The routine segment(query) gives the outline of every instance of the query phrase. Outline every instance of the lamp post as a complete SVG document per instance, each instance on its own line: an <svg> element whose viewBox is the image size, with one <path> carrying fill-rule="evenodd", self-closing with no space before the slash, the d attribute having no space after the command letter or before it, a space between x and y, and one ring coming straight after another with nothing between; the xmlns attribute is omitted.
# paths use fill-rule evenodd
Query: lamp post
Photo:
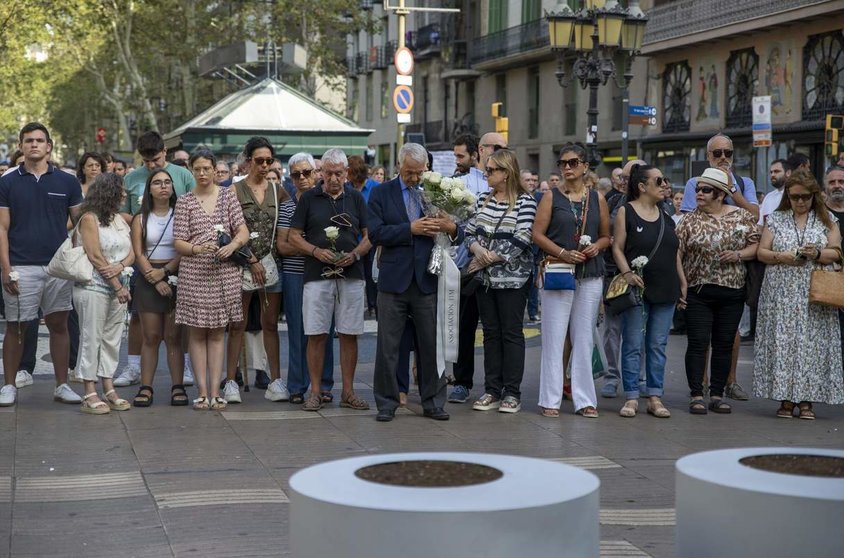
<svg viewBox="0 0 844 558"><path fill-rule="evenodd" d="M620 63L624 64L624 82L622 155L626 162L627 152L627 113L629 100L627 93L629 82L632 77L631 69L632 59L641 47L647 18L638 6L638 1L632 0L628 9L620 6L616 0L584 0L582 9L575 13L562 0L552 12L545 12L549 27L550 45L558 60L558 68L555 74L561 87L567 87L575 77L583 88L589 88L589 99L587 137L587 156L589 164L593 168L600 164L601 158L597 148L598 122L598 88L612 78L617 78L615 57L620 56ZM571 71L566 73L567 64L571 64Z"/></svg>

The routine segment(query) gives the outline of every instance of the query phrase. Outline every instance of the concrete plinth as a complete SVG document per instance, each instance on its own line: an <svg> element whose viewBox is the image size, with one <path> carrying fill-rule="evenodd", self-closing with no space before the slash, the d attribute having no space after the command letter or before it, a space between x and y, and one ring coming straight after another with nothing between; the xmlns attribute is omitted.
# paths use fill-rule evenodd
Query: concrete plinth
<svg viewBox="0 0 844 558"><path fill-rule="evenodd" d="M687 558L723 556L764 557L797 556L840 557L844 551L844 478L809 476L765 471L743 464L739 461L749 457L781 454L824 456L844 458L844 451L825 449L782 447L775 448L766 447L711 451L689 455L676 463L676 494L677 540L676 555Z"/></svg>
<svg viewBox="0 0 844 558"><path fill-rule="evenodd" d="M583 558L599 556L599 480L595 475L575 467L544 460L504 455L465 453L403 453L366 456L323 463L303 470L290 478L290 535L292 555L296 558L323 558L334 556L425 558L448 556L495 558L528 555ZM376 464L418 460L453 461L485 465L499 470L504 474L495 481L468 486L431 488L388 485L363 480L354 475L356 470Z"/></svg>

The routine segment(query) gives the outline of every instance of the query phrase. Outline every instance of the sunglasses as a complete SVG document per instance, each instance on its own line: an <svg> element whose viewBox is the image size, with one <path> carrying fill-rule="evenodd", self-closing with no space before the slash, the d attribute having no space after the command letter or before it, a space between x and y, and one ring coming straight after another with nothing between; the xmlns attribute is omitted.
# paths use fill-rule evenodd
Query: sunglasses
<svg viewBox="0 0 844 558"><path fill-rule="evenodd" d="M302 177L309 178L314 171L311 169L307 169L309 170L297 171L292 171L290 174L291 177L296 180L300 179Z"/></svg>
<svg viewBox="0 0 844 558"><path fill-rule="evenodd" d="M508 149L504 146L503 146L496 144L481 144L482 147L490 148L494 151L492 152L498 152L499 150Z"/></svg>
<svg viewBox="0 0 844 558"><path fill-rule="evenodd" d="M712 194L715 190L716 189L710 186L698 186L696 187L695 188L695 192L698 193Z"/></svg>
<svg viewBox="0 0 844 558"><path fill-rule="evenodd" d="M654 178L657 187L662 187L663 184L667 184L667 180L663 177L659 176Z"/></svg>
<svg viewBox="0 0 844 558"><path fill-rule="evenodd" d="M723 153L724 157L728 158L732 158L734 151L731 149L715 149L711 151L712 155L716 158L721 158Z"/></svg>
<svg viewBox="0 0 844 558"><path fill-rule="evenodd" d="M558 168L559 167L576 168L582 161L578 158L570 158L572 159L564 160L561 159L557 161Z"/></svg>
<svg viewBox="0 0 844 558"><path fill-rule="evenodd" d="M256 158L251 158L251 159L256 165L261 166L265 165L269 166L269 165L273 164L274 160L273 158L263 158L260 157Z"/></svg>
<svg viewBox="0 0 844 558"><path fill-rule="evenodd" d="M496 171L501 170L503 169L499 167L491 167L487 166L485 169L487 174L491 174Z"/></svg>
<svg viewBox="0 0 844 558"><path fill-rule="evenodd" d="M813 199L814 195L812 194L789 194L788 196L791 201L799 201L808 202Z"/></svg>

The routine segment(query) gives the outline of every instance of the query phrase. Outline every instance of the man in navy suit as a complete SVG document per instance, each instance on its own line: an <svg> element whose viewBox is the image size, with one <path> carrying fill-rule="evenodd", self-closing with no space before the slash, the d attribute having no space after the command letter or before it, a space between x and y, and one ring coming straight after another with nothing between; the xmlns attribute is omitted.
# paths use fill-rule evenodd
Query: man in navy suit
<svg viewBox="0 0 844 558"><path fill-rule="evenodd" d="M407 318L412 319L416 330L418 354L418 378L424 416L437 420L448 420L449 416L443 409L446 398L446 378L438 376L436 368L436 325L438 277L427 272L427 265L434 245L433 237L442 232L447 234L453 243L462 241L463 232L449 218L425 217L422 210L423 204L419 189L422 173L427 170L428 157L425 148L418 144L408 143L399 152L400 171L398 177L372 190L369 201L369 238L373 245L381 247L378 287L378 328L377 351L374 373L374 391L378 412L375 420L387 422L392 420L399 405L399 392L396 373L400 342Z"/></svg>

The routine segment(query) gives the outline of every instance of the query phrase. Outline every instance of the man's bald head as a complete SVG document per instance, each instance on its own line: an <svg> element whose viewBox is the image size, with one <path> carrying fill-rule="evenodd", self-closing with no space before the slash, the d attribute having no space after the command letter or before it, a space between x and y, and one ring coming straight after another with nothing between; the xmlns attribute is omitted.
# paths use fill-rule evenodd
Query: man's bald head
<svg viewBox="0 0 844 558"><path fill-rule="evenodd" d="M488 159L497 149L507 148L507 141L501 134L494 132L490 132L482 135L479 145L479 156L480 154L478 165L481 170L484 170Z"/></svg>

